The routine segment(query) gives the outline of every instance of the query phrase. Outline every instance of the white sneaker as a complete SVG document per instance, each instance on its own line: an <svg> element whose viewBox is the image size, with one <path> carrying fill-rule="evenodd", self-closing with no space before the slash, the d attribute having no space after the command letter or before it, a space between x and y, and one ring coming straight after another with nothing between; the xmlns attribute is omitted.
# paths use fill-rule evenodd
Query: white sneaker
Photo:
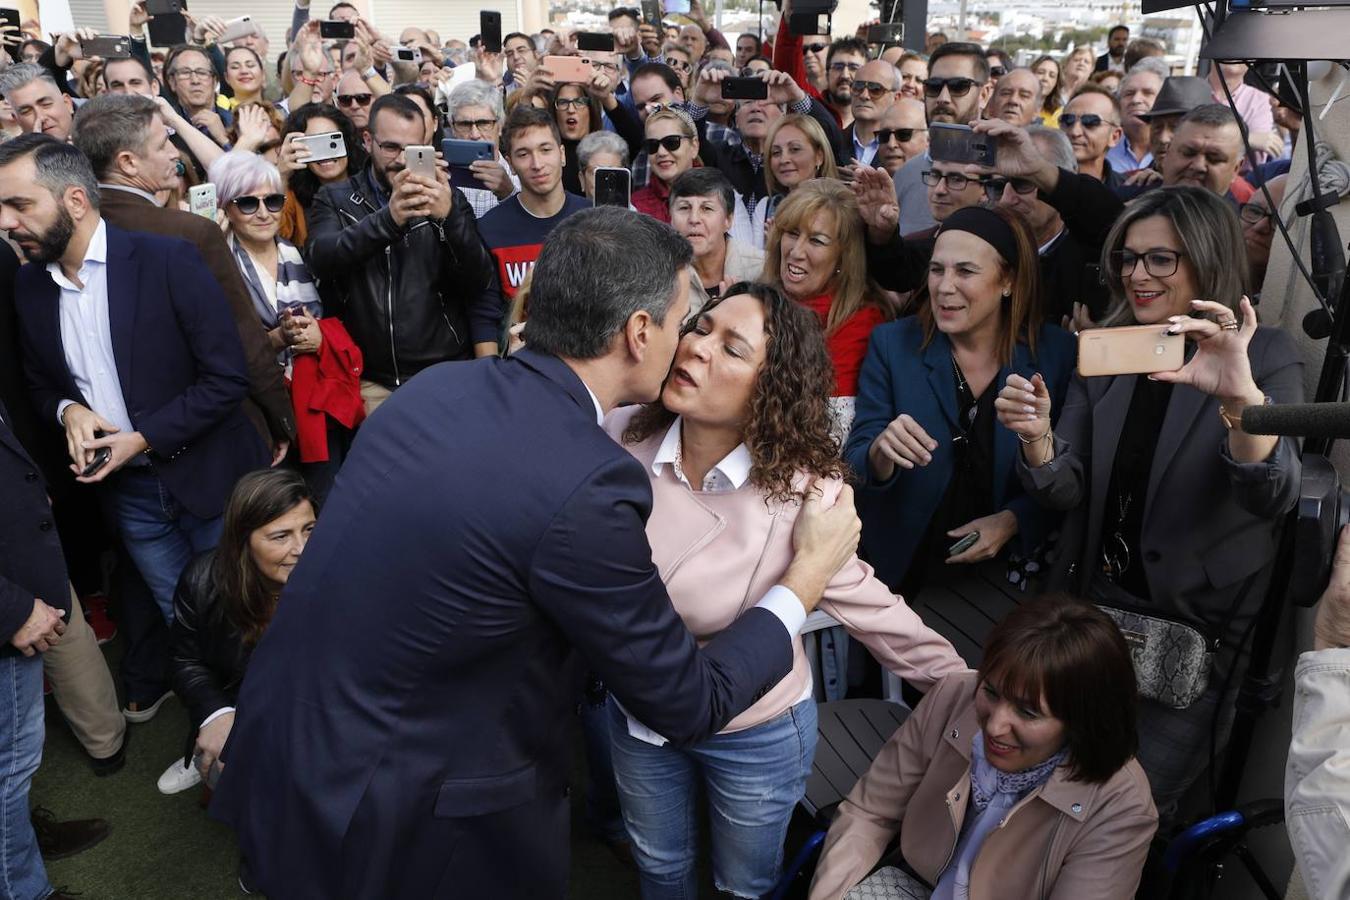
<svg viewBox="0 0 1350 900"><path fill-rule="evenodd" d="M181 760L177 760L163 772L156 785L162 794L171 795L187 790L201 783L201 776L196 767L190 764L186 764Z"/></svg>

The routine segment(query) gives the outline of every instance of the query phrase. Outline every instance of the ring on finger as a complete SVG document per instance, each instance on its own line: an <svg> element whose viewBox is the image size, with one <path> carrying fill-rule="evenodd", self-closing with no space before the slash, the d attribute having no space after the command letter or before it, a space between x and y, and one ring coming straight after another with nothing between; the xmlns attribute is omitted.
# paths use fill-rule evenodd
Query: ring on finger
<svg viewBox="0 0 1350 900"><path fill-rule="evenodd" d="M1239 330L1241 325L1235 320L1230 320L1219 323L1222 330Z"/></svg>

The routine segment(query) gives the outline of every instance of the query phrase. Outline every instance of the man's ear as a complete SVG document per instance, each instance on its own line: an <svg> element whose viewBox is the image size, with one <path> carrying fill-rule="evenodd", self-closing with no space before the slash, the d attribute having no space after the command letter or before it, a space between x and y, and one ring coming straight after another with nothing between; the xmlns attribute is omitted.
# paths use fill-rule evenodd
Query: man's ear
<svg viewBox="0 0 1350 900"><path fill-rule="evenodd" d="M629 317L625 324L623 332L628 356L634 363L641 363L650 348L653 330L656 325L648 310L638 310Z"/></svg>

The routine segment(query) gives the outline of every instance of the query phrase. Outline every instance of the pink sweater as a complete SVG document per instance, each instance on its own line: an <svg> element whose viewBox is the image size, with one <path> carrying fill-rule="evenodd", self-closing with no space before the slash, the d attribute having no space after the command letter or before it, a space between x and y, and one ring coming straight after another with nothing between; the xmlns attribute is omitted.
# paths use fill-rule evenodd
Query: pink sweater
<svg viewBox="0 0 1350 900"><path fill-rule="evenodd" d="M652 477L653 511L646 528L653 556L677 613L701 644L713 638L759 600L786 572L793 556L792 531L800 506L766 501L751 481L731 492L693 492L666 466L658 478L650 469L664 434L658 434L637 445L625 445ZM832 579L819 606L864 644L883 666L921 688L928 688L948 673L965 671L966 665L946 639L926 626L905 603L874 577L872 568L855 557ZM757 702L729 723L723 732L739 731L770 721L790 708L805 692L811 675L800 637L794 637L794 669ZM636 407L615 410L606 420L605 429L618 441ZM843 485L837 480L825 484L826 499L832 501Z"/></svg>

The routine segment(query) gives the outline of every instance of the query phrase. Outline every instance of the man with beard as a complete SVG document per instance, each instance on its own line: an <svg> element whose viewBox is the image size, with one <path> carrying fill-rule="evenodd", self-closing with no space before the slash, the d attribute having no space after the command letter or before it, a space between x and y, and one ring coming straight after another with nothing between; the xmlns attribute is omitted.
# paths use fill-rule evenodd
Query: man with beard
<svg viewBox="0 0 1350 900"><path fill-rule="evenodd" d="M371 162L345 180L321 189L309 214L309 236L306 255L311 272L324 283L324 304L339 316L364 355L361 389L369 414L393 391L424 368L442 361L496 353L500 306L481 301L494 278L492 263L475 227L472 208L460 192L452 190L443 165L432 179L406 171L405 148L424 143L425 121L420 106L404 95L382 95L372 106L366 140Z"/></svg>
<svg viewBox="0 0 1350 900"><path fill-rule="evenodd" d="M827 86L823 96L824 103L834 115L841 128L848 128L852 122L852 84L858 73L868 61L867 45L858 38L849 37L836 40L830 46L827 57L826 72Z"/></svg>
<svg viewBox="0 0 1350 900"><path fill-rule="evenodd" d="M1124 64L1125 51L1130 39L1130 28L1122 23L1113 27L1108 34L1108 52L1097 57L1094 68L1096 72L1112 70L1124 72L1126 68Z"/></svg>
<svg viewBox="0 0 1350 900"><path fill-rule="evenodd" d="M239 337L220 288L194 247L185 241L117 229L101 218L98 184L88 161L76 148L42 135L24 135L0 146L0 224L29 260L16 279L16 303L25 369L32 399L42 419L63 428L72 469L81 483L101 485L102 501L167 621L172 621L172 599L181 571L194 555L216 546L225 502L238 476L269 464L271 454L240 409L248 390L247 370Z"/></svg>
<svg viewBox="0 0 1350 900"><path fill-rule="evenodd" d="M924 153L929 145L923 104L919 101L908 97L900 97L883 115L877 132L878 148L875 160L876 167L885 169L893 178L907 161Z"/></svg>
<svg viewBox="0 0 1350 900"><path fill-rule="evenodd" d="M924 85L924 99L927 122L971 125L980 118L981 112L992 96L993 86L989 79L989 64L982 47L978 44L965 42L946 42L937 47L929 61L929 76ZM908 234L933 227L936 223L929 211L926 186L922 178L932 162L926 153L907 162L894 181L899 210L899 233Z"/></svg>

